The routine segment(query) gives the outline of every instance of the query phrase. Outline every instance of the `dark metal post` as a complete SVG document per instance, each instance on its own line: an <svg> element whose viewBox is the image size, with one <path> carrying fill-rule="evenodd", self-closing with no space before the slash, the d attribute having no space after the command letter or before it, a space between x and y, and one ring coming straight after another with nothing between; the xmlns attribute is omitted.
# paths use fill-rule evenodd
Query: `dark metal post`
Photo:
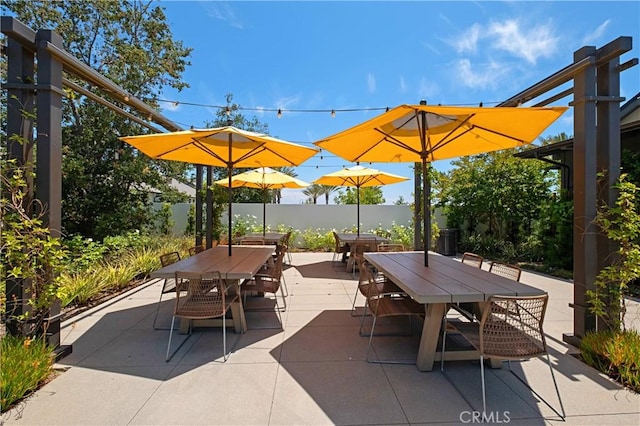
<svg viewBox="0 0 640 426"><path fill-rule="evenodd" d="M212 192L213 176L213 166L207 166L207 173L206 200L206 248L211 248L213 245L213 239L212 235L213 227L213 196Z"/></svg>
<svg viewBox="0 0 640 426"><path fill-rule="evenodd" d="M62 37L51 30L38 30L36 35L38 64L37 71L37 117L36 198L40 200L44 210L43 225L49 228L50 235L57 238L61 237L62 161L62 97L64 93L62 86L62 63L50 54L46 47L48 42L59 48L63 47ZM60 344L60 304L56 303L50 308L48 325L46 330L49 344L58 348Z"/></svg>
<svg viewBox="0 0 640 426"><path fill-rule="evenodd" d="M33 164L33 140L34 84L34 52L29 50L15 38L9 37L7 41L7 97L6 101L7 111L7 120L6 141L8 158L16 160L16 167L22 167ZM26 303L29 296L26 292L29 287L29 282L21 279L7 279L6 286L6 313L13 315L20 315L29 311L31 307ZM7 321L7 331L13 335L21 335L24 331L19 329L16 322ZM27 206L33 197L33 180L27 176L28 193L25 200ZM5 21L3 16L3 27Z"/></svg>
<svg viewBox="0 0 640 426"><path fill-rule="evenodd" d="M596 228L593 223L596 213L596 146L596 106L595 102L596 88L596 67L594 63L574 75L574 146L573 150L574 174L574 223L573 227L574 261L574 339L581 339L586 331L594 330L596 325L595 316L588 311L586 291L595 289L594 284L598 269ZM588 46L574 52L574 63L595 54L595 47ZM565 336L569 343L573 343L571 337Z"/></svg>

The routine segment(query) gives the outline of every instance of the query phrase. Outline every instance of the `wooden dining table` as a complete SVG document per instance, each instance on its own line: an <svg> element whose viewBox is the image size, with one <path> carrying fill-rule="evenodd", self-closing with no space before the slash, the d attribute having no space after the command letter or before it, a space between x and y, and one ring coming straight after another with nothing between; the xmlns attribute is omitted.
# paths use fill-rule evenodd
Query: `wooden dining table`
<svg viewBox="0 0 640 426"><path fill-rule="evenodd" d="M234 242L237 243L244 239L261 239L267 244L272 244L274 245L279 244L286 235L286 233L276 232L266 232L265 234L257 232L259 233L250 233L240 236L234 238Z"/></svg>
<svg viewBox="0 0 640 426"><path fill-rule="evenodd" d="M429 266L424 266L424 251L411 251L409 252L381 252L364 254L365 259L416 301L425 305L425 316L416 364L420 371L432 371L434 361L440 360L443 355L438 350L438 342L441 332L442 321L447 309L448 304L459 302L476 302L481 310L485 308L487 300L493 295L520 296L533 296L545 294L543 290L506 278L429 251ZM478 359L478 351L446 351L445 360ZM494 361L493 366L500 366Z"/></svg>
<svg viewBox="0 0 640 426"><path fill-rule="evenodd" d="M343 258L343 262L346 262L346 269L348 271L353 269L354 256L358 243L363 243L364 244L374 240L375 245L389 242L389 239L380 236L372 233L336 233L340 244L347 244L349 247L349 253L348 258L346 252Z"/></svg>
<svg viewBox="0 0 640 426"><path fill-rule="evenodd" d="M227 284L227 295L234 296L240 294L240 285L243 280L253 278L267 261L271 258L273 251L273 245L232 245L232 253L229 257L228 245L219 245L164 267L151 273L151 278L175 278L175 271L195 273L202 273L218 271ZM243 333L247 331L247 326L241 299L240 297L230 306L236 333ZM217 320L194 320L193 326L206 326L218 324ZM181 321L180 331L185 333L189 325L189 321Z"/></svg>

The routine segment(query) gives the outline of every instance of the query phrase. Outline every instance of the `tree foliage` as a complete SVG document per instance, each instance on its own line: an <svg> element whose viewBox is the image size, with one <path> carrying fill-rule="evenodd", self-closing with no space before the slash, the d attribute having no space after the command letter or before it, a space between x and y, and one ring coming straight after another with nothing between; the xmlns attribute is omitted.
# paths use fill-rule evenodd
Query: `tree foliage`
<svg viewBox="0 0 640 426"><path fill-rule="evenodd" d="M547 169L544 163L513 158L514 149L496 152L461 158L452 162L455 168L443 176L440 185L440 197L449 221L448 226L464 228L469 233L475 232L476 225L483 223L488 225L487 233L496 237L514 241L524 232L528 232L533 221L539 216L542 202L551 196L551 188L557 180Z"/></svg>
<svg viewBox="0 0 640 426"><path fill-rule="evenodd" d="M616 184L619 194L613 206L603 205L598 207L595 222L605 235L618 245L616 252L610 254L612 260L610 265L603 268L596 277L595 290L587 290L591 312L601 317L609 328L615 331L624 330L625 298L625 290L632 281L640 279L640 211L637 204L640 187L633 183L628 181L626 174L622 174Z"/></svg>
<svg viewBox="0 0 640 426"><path fill-rule="evenodd" d="M140 228L150 221L147 190L149 185L169 193L168 178L184 176L187 165L154 161L118 140L118 136L141 134L144 129L108 109L68 90L63 103L63 198L62 214L63 230L66 234L80 234L100 239L106 236ZM153 106L158 106L157 99L166 87L180 90L189 86L180 77L189 63L187 59L191 51L173 37L162 8L155 6L149 1L111 1L89 0L37 1L9 0L2 3L15 17L34 29L49 28L62 35L64 48L78 59L122 87L128 93ZM95 88L71 75L64 75L77 84L95 92ZM110 94L96 93L104 98Z"/></svg>
<svg viewBox="0 0 640 426"><path fill-rule="evenodd" d="M360 204L370 204L375 205L380 204L384 204L385 200L383 196L383 190L378 186L373 186L371 187L366 187L362 188L358 191L356 187L347 187L338 190L338 195L334 198L335 204L358 204L358 194L359 192Z"/></svg>

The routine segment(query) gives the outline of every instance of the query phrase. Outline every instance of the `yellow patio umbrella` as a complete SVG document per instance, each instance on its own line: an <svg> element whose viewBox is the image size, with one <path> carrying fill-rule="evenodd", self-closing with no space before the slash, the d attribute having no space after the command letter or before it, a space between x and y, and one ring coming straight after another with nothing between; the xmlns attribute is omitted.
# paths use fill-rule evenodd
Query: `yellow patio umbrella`
<svg viewBox="0 0 640 426"><path fill-rule="evenodd" d="M421 162L424 190L424 198L425 266L428 266L428 246L430 239L430 211L429 204L430 190L426 164L434 161L522 146L532 142L565 111L568 107L500 107L494 108L472 107L428 106L421 103L420 105L401 105L351 128L315 142L317 146L352 162Z"/></svg>
<svg viewBox="0 0 640 426"><path fill-rule="evenodd" d="M229 242L231 242L232 208L232 186L231 181L234 168L274 167L293 166L299 165L315 154L319 150L295 144L263 134L239 129L232 126L227 126L218 128L202 129L194 129L175 132L123 137L119 138L152 158L184 162L209 166L226 167L228 172L229 190L229 204L228 208L229 222ZM231 244L229 244L229 255L231 255Z"/></svg>
<svg viewBox="0 0 640 426"><path fill-rule="evenodd" d="M310 184L294 177L267 167L260 168L251 170L231 176L231 188L244 187L263 189L263 236L266 232L266 194L268 189L297 188L303 188L309 186ZM214 182L216 184L229 187L229 179L222 179Z"/></svg>
<svg viewBox="0 0 640 426"><path fill-rule="evenodd" d="M360 226L360 204L359 195L361 187L368 187L385 185L402 182L408 180L408 178L388 173L374 169L357 165L324 175L314 181L315 184L331 186L355 186L357 189L357 233L359 236Z"/></svg>

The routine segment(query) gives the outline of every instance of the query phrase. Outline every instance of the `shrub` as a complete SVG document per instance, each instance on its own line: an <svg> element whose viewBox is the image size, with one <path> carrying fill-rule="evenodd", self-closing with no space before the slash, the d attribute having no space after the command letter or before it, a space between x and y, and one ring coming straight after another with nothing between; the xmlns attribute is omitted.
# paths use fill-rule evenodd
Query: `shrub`
<svg viewBox="0 0 640 426"><path fill-rule="evenodd" d="M99 266L92 269L77 273L62 273L60 277L60 284L56 295L60 300L63 308L72 304L79 306L83 305L103 292L108 288L107 282L101 274Z"/></svg>
<svg viewBox="0 0 640 426"><path fill-rule="evenodd" d="M635 330L627 330L621 331L605 330L607 331L592 332L588 333L583 337L580 347L582 359L588 364L618 381L636 392L640 392L640 334Z"/></svg>
<svg viewBox="0 0 640 426"><path fill-rule="evenodd" d="M0 405L4 413L18 401L39 387L52 373L53 357L53 349L41 338L27 338L6 335L1 340L1 351L0 358L2 367L0 371Z"/></svg>
<svg viewBox="0 0 640 426"><path fill-rule="evenodd" d="M315 228L307 228L301 233L302 245L303 247L310 251L322 251L324 252L333 250L335 246L335 240L332 231L327 231L322 228L317 229Z"/></svg>

